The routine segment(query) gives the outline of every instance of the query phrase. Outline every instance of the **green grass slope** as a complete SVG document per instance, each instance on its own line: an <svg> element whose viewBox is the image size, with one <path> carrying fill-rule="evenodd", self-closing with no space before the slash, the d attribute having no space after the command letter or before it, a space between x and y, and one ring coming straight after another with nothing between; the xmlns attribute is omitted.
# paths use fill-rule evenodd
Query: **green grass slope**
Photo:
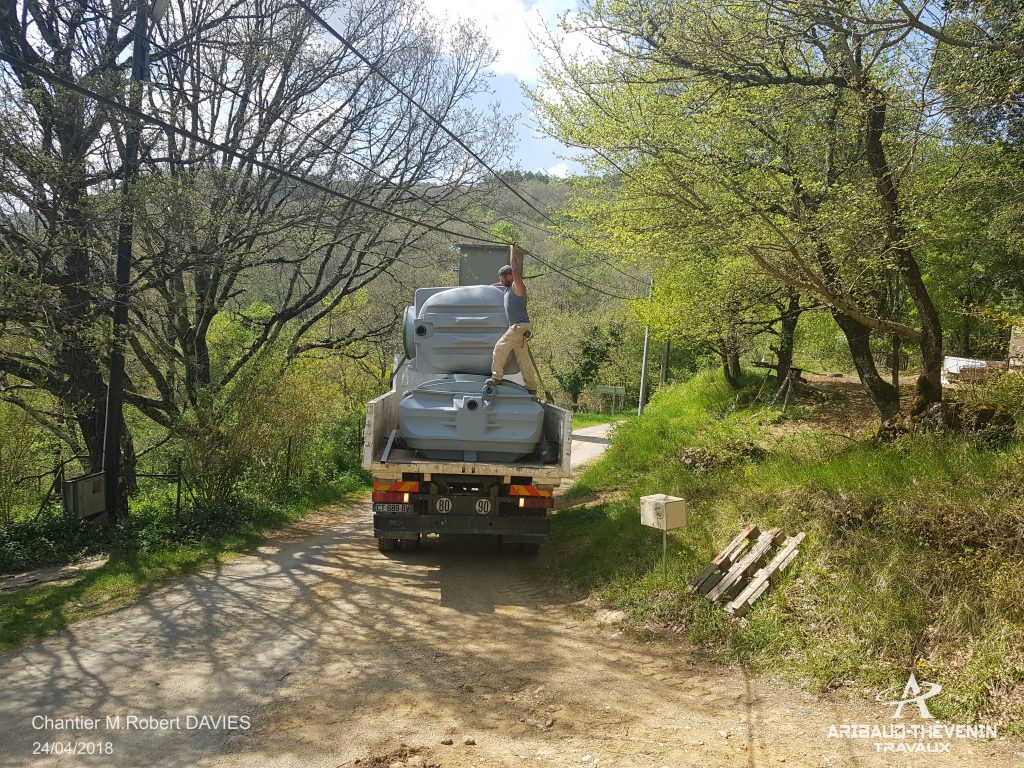
<svg viewBox="0 0 1024 768"><path fill-rule="evenodd" d="M637 627L663 626L681 632L719 658L811 683L819 689L855 685L868 695L904 682L913 667L922 678L943 684L943 695L928 703L937 716L960 722L984 721L1022 731L1024 693L1024 445L1019 441L997 449L979 448L967 440L930 435L915 436L889 446L873 446L868 428L851 437L813 419L813 408L800 404L793 419L779 425L777 409L730 409L736 395L715 372L704 372L685 384L662 389L642 417L618 425L606 456L588 470L568 494L569 508L556 515L551 555L579 587L630 613ZM746 523L808 533L799 557L782 581L743 620L727 619L719 607L687 590L687 584ZM668 579L661 577L659 532L639 525L639 497L651 493L675 494L691 502L688 528L671 534Z"/></svg>

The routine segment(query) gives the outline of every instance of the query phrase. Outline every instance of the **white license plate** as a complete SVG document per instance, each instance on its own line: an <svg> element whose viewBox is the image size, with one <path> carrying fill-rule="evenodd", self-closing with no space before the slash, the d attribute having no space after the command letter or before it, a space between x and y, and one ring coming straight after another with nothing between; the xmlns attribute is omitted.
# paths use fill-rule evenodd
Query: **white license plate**
<svg viewBox="0 0 1024 768"><path fill-rule="evenodd" d="M412 514L414 511L414 505L408 504L386 503L373 503L373 512L376 514Z"/></svg>

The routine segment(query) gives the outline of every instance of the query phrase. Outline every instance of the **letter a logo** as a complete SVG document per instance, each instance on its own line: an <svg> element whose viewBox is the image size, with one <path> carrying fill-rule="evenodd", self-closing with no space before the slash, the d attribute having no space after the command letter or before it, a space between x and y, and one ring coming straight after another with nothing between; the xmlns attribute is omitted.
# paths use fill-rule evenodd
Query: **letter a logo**
<svg viewBox="0 0 1024 768"><path fill-rule="evenodd" d="M926 700L941 692L941 685L927 682L928 690L924 692L912 671L903 689L902 696L897 700L888 700L886 694L897 689L891 689L877 696L876 700L884 703L897 705L892 719L901 719L904 706L911 703L916 704L922 719L934 719L927 707Z"/></svg>

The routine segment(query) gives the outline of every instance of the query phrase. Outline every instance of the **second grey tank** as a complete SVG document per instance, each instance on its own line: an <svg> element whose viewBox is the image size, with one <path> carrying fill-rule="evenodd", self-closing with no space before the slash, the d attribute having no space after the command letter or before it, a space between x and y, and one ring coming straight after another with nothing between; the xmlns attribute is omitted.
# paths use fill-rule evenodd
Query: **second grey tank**
<svg viewBox="0 0 1024 768"><path fill-rule="evenodd" d="M424 383L404 395L399 404L399 433L406 445L427 457L439 460L508 462L517 460L536 451L543 434L544 410L541 404L521 386L507 382L497 386L493 396L483 397L484 376L457 375Z"/></svg>
<svg viewBox="0 0 1024 768"><path fill-rule="evenodd" d="M416 290L415 305L406 310L404 326L404 343L406 356L416 361L416 367L419 372L444 374L455 373L489 375L494 345L508 328L504 300L504 291L496 286L462 286L453 288L426 288ZM511 356L503 373L512 375L520 370L518 365Z"/></svg>

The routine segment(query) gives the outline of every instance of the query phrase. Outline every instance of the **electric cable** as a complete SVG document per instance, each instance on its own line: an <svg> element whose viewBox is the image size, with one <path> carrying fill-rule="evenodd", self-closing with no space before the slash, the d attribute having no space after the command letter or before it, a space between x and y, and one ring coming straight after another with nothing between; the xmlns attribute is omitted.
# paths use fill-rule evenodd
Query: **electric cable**
<svg viewBox="0 0 1024 768"><path fill-rule="evenodd" d="M85 96L109 108L148 124L190 139L198 143L307 186L329 195L418 227L459 239L466 239L489 245L508 245L492 238L456 232L445 227L422 222L400 213L388 210L346 194L240 151L142 112L60 76L41 69L19 58L0 50L0 60L50 83ZM553 265L532 252L522 249L525 254L531 256L550 270L567 277L594 291L613 298L628 300L635 298L607 291ZM493 174L493 170L485 162L477 160Z"/></svg>
<svg viewBox="0 0 1024 768"><path fill-rule="evenodd" d="M473 158L477 162L494 176L497 181L531 209L558 230L560 226L545 212L538 208L534 203L513 187L504 179L464 141L392 79L310 6L306 0L294 0L304 10L322 27L398 93L406 99ZM619 298L627 298L606 292L569 273L563 271L545 261L535 254L530 253L536 260L553 271L576 280L602 293Z"/></svg>
<svg viewBox="0 0 1024 768"><path fill-rule="evenodd" d="M422 222L400 213L388 210L338 191L292 172L261 160L254 156L237 150L142 112L57 75L45 71L19 58L0 50L0 60L48 82L92 99L98 103L148 124L190 139L203 145L315 189L321 192L421 228L458 238L464 238L487 244L499 244L492 239L459 233L440 226Z"/></svg>

